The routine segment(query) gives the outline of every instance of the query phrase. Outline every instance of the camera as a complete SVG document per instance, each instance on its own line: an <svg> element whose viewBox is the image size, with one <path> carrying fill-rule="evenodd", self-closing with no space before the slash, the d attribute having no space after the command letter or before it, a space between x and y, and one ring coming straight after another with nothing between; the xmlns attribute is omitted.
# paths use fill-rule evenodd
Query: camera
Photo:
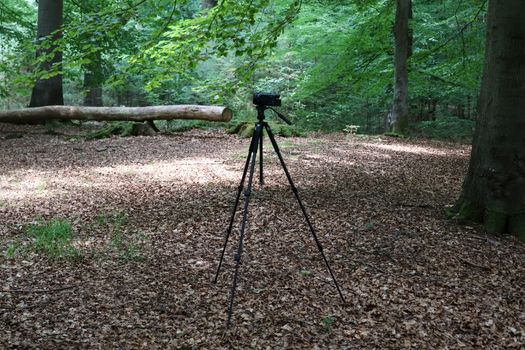
<svg viewBox="0 0 525 350"><path fill-rule="evenodd" d="M260 106L281 106L281 102L280 95L278 94L256 92L255 92L253 94L253 104Z"/></svg>

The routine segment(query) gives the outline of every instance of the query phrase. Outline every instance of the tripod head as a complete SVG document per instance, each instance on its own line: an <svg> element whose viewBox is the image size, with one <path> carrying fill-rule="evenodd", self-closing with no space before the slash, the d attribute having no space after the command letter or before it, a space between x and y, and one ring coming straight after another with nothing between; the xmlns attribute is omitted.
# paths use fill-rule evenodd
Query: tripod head
<svg viewBox="0 0 525 350"><path fill-rule="evenodd" d="M291 121L284 115L273 108L273 106L281 106L280 95L276 94L265 93L253 92L253 102L258 112L257 117L259 121L262 121L266 118L264 113L266 109L270 109L282 120L289 125L292 125Z"/></svg>

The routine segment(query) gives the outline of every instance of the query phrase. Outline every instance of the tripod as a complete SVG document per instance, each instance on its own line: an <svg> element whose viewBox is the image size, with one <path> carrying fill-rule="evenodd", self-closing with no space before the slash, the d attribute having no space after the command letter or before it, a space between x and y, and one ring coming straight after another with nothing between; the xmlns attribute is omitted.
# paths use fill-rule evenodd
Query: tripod
<svg viewBox="0 0 525 350"><path fill-rule="evenodd" d="M216 283L220 272L226 248L233 226L236 213L246 178L248 174L248 183L244 195L244 204L242 221L240 231L240 236L236 254L234 258L236 265L230 295L228 310L227 327L230 328L234 301L237 284L245 233L246 226L248 215L248 208L250 197L252 190L253 179L256 165L256 157L258 150L260 150L259 163L260 170L259 179L261 187L264 183L263 174L263 131L266 130L267 134L274 149L297 201L308 225L318 249L323 259L340 296L344 304L345 300L327 259L325 255L321 244L314 229L301 199L291 177L278 146L273 133L269 125L265 120L265 109L272 109L282 120L291 125L291 122L283 115L270 107L262 105L257 105L258 119L256 123L251 142L242 177L239 185L237 194L226 235L220 259L214 281Z"/></svg>

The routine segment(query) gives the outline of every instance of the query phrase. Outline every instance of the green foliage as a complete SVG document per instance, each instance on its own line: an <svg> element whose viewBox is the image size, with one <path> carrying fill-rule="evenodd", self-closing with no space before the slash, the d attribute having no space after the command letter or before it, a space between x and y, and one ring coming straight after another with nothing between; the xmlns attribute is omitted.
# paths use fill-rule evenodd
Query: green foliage
<svg viewBox="0 0 525 350"><path fill-rule="evenodd" d="M212 123L204 121L194 120L171 120L163 123L158 123L159 128L163 127L166 131L171 132L182 132L194 129L201 129L218 127Z"/></svg>
<svg viewBox="0 0 525 350"><path fill-rule="evenodd" d="M311 275L312 274L311 271L304 269L303 268L300 272L301 276L303 277L307 277Z"/></svg>
<svg viewBox="0 0 525 350"><path fill-rule="evenodd" d="M0 32L0 39L7 38L0 54L0 99L6 109L22 105L34 80L64 73L66 89L66 103L82 103L84 93L92 86L103 85L105 104L130 106L154 104L225 104L234 110L237 123L254 119L255 113L250 101L252 90L278 92L284 97L282 111L289 116L299 130L344 131L348 125L358 126L360 134L384 133L384 119L393 101L393 46L392 29L395 1L377 0L339 2L332 1L266 0L220 1L218 7L202 10L200 1L192 0L177 2L166 0L140 2L97 0L65 3L65 22L62 39L53 42L50 37L39 42L38 49L54 48L47 55L63 52L63 64L47 69L43 64L46 55L34 62L35 45L32 41L36 7L21 0L6 0L0 7L10 9L0 15L14 31ZM411 27L414 35L413 52L409 62L410 114L412 121L455 116L473 118L483 59L486 0L477 0L432 2L423 0L414 0ZM91 138L130 134L130 129L124 124L103 129ZM178 131L207 126L198 122L186 123L165 123L167 130ZM414 128L421 135L438 134L441 124L423 124ZM456 139L454 127L449 138ZM282 129L284 135L294 131Z"/></svg>
<svg viewBox="0 0 525 350"><path fill-rule="evenodd" d="M389 132L386 132L382 135L395 138L400 138L402 139L408 137L405 134L393 131Z"/></svg>
<svg viewBox="0 0 525 350"><path fill-rule="evenodd" d="M223 0L219 5L192 18L179 21L176 25L169 28L159 40L142 54L133 58L132 63L139 66L146 70L147 74L151 73L152 78L147 85L148 90L159 88L164 81L171 81L174 75L187 76L188 71L195 69L199 62L204 62L213 57L226 57L232 55L236 57L246 56L246 60L235 69L236 76L245 81L250 77L258 62L277 46L277 39L284 29L285 25L291 21L297 13L300 7L300 0L273 2L267 0ZM155 63L154 68L151 67L151 62Z"/></svg>
<svg viewBox="0 0 525 350"><path fill-rule="evenodd" d="M487 1L483 0L470 0L462 2L448 0L441 3L433 2L426 2L416 3L416 14L413 22L414 30L414 52L411 62L413 68L410 77L412 88L411 93L413 97L424 96L432 96L439 99L449 100L477 94L482 71L483 55L483 50L485 42L485 26L484 19ZM418 7L422 10L417 11Z"/></svg>
<svg viewBox="0 0 525 350"><path fill-rule="evenodd" d="M142 254L143 246L147 238L142 232L127 233L125 227L128 221L128 218L126 214L121 212L117 212L108 214L104 213L97 216L95 220L96 226L100 229L107 229L109 234L109 241L105 248L105 254L116 257L119 259L128 261L131 260L136 261L141 260L144 258Z"/></svg>
<svg viewBox="0 0 525 350"><path fill-rule="evenodd" d="M118 258L123 260L132 261L140 261L144 259L142 252L142 247L146 238L144 234L139 233L131 236L132 237L125 237L122 233L116 232L112 236L108 247L108 251L111 252L116 253Z"/></svg>
<svg viewBox="0 0 525 350"><path fill-rule="evenodd" d="M133 130L133 122L107 122L104 127L98 130L91 132L87 133L84 137L88 140L102 139L111 137L116 135L118 136L125 137L132 136Z"/></svg>
<svg viewBox="0 0 525 350"><path fill-rule="evenodd" d="M24 95L28 93L27 85L23 83L21 72L27 69L27 65L30 58L29 51L26 49L33 38L36 27L36 15L34 5L30 2L22 0L2 0L0 3L0 108L9 108L16 107L27 102ZM30 55L34 55L33 51Z"/></svg>
<svg viewBox="0 0 525 350"><path fill-rule="evenodd" d="M8 244L5 254L8 259L12 259L17 258L15 257L21 253L22 244L21 246L20 242L12 242Z"/></svg>
<svg viewBox="0 0 525 350"><path fill-rule="evenodd" d="M78 249L74 247L72 243L73 237L73 230L71 225L68 221L62 220L52 220L48 222L40 222L27 226L25 230L26 235L32 238L31 249L38 253L42 253L52 260L56 260L66 258L77 259L81 258L81 254Z"/></svg>
<svg viewBox="0 0 525 350"><path fill-rule="evenodd" d="M475 122L471 120L462 119L450 117L443 117L433 121L423 121L412 125L411 130L413 135L426 138L449 140L464 142L470 142L474 133Z"/></svg>
<svg viewBox="0 0 525 350"><path fill-rule="evenodd" d="M321 321L322 327L323 332L324 332L328 333L332 331L333 325L335 321L335 317L329 315L324 317L323 317Z"/></svg>
<svg viewBox="0 0 525 350"><path fill-rule="evenodd" d="M112 232L120 232L126 223L128 219L126 214L121 212L109 213L111 214L101 213L96 217L96 221L98 225L110 225Z"/></svg>

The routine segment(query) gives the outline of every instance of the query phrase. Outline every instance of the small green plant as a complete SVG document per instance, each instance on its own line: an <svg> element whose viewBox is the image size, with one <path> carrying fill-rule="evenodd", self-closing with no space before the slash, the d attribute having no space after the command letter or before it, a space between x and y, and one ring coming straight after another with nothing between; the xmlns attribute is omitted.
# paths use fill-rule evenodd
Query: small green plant
<svg viewBox="0 0 525 350"><path fill-rule="evenodd" d="M113 230L116 232L120 232L127 221L127 216L125 213L119 212L117 213L115 213L113 217Z"/></svg>
<svg viewBox="0 0 525 350"><path fill-rule="evenodd" d="M311 275L311 271L304 269L303 268L300 272L301 276L306 277L310 276Z"/></svg>
<svg viewBox="0 0 525 350"><path fill-rule="evenodd" d="M364 225L363 225L362 229L366 231L368 231L374 229L374 228L376 224L374 221L371 221L369 222Z"/></svg>
<svg viewBox="0 0 525 350"><path fill-rule="evenodd" d="M100 227L105 226L110 226L112 231L120 231L127 221L127 215L121 212L107 213L104 212L97 215L95 219L96 225Z"/></svg>
<svg viewBox="0 0 525 350"><path fill-rule="evenodd" d="M349 135L354 135L358 133L358 129L361 127L358 125L346 125L344 129L342 130L346 133L351 134Z"/></svg>
<svg viewBox="0 0 525 350"><path fill-rule="evenodd" d="M124 260L140 260L143 258L141 254L142 249L142 245L147 237L141 233L134 234L126 239L120 231L118 232L113 232L110 242L110 249L119 256L117 257Z"/></svg>
<svg viewBox="0 0 525 350"><path fill-rule="evenodd" d="M141 255L141 251L142 249L140 245L133 242L129 242L124 249L120 251L119 257L124 260L133 260L138 261L143 260L143 256Z"/></svg>
<svg viewBox="0 0 525 350"><path fill-rule="evenodd" d="M389 137L404 139L407 137L406 135L401 133L395 132L391 131L393 132L386 132L382 135Z"/></svg>
<svg viewBox="0 0 525 350"><path fill-rule="evenodd" d="M110 245L119 251L124 249L125 246L122 234L120 231L117 231L113 232L111 237L110 240Z"/></svg>
<svg viewBox="0 0 525 350"><path fill-rule="evenodd" d="M77 259L81 257L79 250L72 245L73 231L72 226L68 221L62 220L52 220L48 222L37 222L26 227L25 231L26 235L32 238L31 248L36 252L45 254L49 258L53 260L68 258Z"/></svg>
<svg viewBox="0 0 525 350"><path fill-rule="evenodd" d="M335 321L335 319L333 316L329 315L327 316L326 316L321 319L322 328L323 332L324 332L328 333L332 331L333 325Z"/></svg>
<svg viewBox="0 0 525 350"><path fill-rule="evenodd" d="M13 242L8 244L5 254L8 259L13 259L17 256L16 255L20 253L21 244L18 242Z"/></svg>
<svg viewBox="0 0 525 350"><path fill-rule="evenodd" d="M117 257L124 260L139 260L143 258L141 254L142 249L142 245L147 238L145 234L141 232L138 232L131 235L126 235L124 232L124 226L126 225L128 218L126 214L121 212L117 212L112 214L99 214L96 218L96 225L100 227L108 227L110 238L106 248L106 253Z"/></svg>

